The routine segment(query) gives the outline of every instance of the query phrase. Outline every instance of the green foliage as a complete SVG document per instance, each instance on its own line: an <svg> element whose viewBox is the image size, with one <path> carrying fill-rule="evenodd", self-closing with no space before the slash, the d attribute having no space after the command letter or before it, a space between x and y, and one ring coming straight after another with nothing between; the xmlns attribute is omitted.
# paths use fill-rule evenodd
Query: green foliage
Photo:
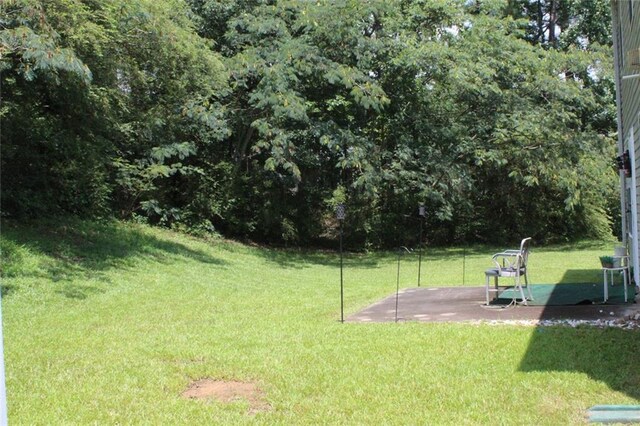
<svg viewBox="0 0 640 426"><path fill-rule="evenodd" d="M59 34L47 23L45 11L39 3L25 0L8 1L3 5L2 12L3 17L0 29L0 72L11 71L28 81L33 81L39 75L46 76L59 82L58 73L64 71L77 76L87 85L91 80L91 73L89 69L76 55L73 49L59 46Z"/></svg>
<svg viewBox="0 0 640 426"><path fill-rule="evenodd" d="M505 13L528 21L526 37L532 43L554 48L564 49L570 46L578 46L586 48L595 43L603 45L611 45L611 6L609 2L601 0L508 0L508 6L503 9Z"/></svg>
<svg viewBox="0 0 640 426"><path fill-rule="evenodd" d="M6 9L1 36L3 59L2 85L5 104L3 111L3 180L10 189L2 194L7 214L32 215L58 210L87 214L114 210L125 217L140 208L166 218L173 217L179 208L172 199L179 190L172 182L176 175L188 176L199 171L197 161L192 160L198 149L228 134L216 98L225 88L225 75L221 62L205 41L195 34L193 26L186 16L187 8L182 1L118 1L105 3L71 0L47 2L14 2ZM87 84L78 87L78 78Z"/></svg>
<svg viewBox="0 0 640 426"><path fill-rule="evenodd" d="M436 244L457 241L503 241L532 235L537 241L608 235L619 217L614 157L615 111L607 1L572 0L411 1L356 1L144 0L99 2L75 0L12 0L3 8L0 23L0 61L3 92L2 197L4 214L20 217L57 213L143 217L151 222L186 229L215 230L229 235L290 244L318 243L335 235L334 206L346 201L349 213L345 228L354 247L416 243L414 212L420 202L427 206L427 240Z"/></svg>

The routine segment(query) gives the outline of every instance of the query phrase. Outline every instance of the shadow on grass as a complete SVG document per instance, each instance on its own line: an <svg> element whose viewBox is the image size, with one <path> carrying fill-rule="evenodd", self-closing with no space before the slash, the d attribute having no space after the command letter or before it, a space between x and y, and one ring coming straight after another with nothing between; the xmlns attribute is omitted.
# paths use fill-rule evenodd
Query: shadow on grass
<svg viewBox="0 0 640 426"><path fill-rule="evenodd" d="M314 265L334 265L339 264L338 242L334 241L334 250L319 250L287 248L283 249L266 247L256 251L256 255L261 257L282 267L300 269ZM508 248L517 250L518 244L514 243L510 245L499 246L480 244L470 244L463 246L450 247L425 245L422 253L423 261L458 261L462 262L464 257L485 257L487 261L487 267L492 267L491 258L493 254L503 251ZM397 260L397 250L383 250L368 252L352 246L347 239L344 244L345 249L344 256L345 266L364 268L376 268ZM539 250L546 253L566 252L578 250L601 249L611 244L605 242L585 240L540 248L532 247L532 254ZM584 271L575 271L574 275L563 278L563 282L590 282L594 280L590 272ZM414 245L409 247L412 252L401 255L403 259L418 259L419 247ZM590 279L580 278L587 275L592 277ZM577 281L567 281L571 279Z"/></svg>
<svg viewBox="0 0 640 426"><path fill-rule="evenodd" d="M64 296L70 299L83 300L87 298L92 295L105 293L107 291L98 287L68 284L61 289L56 291L56 293Z"/></svg>
<svg viewBox="0 0 640 426"><path fill-rule="evenodd" d="M610 388L640 400L640 371L638 367L638 353L640 353L640 342L638 331L624 330L617 328L580 327L576 328L562 327L537 327L531 339L527 351L520 364L520 370L525 372L552 371L580 373L586 374L592 379L606 383ZM589 304L600 302L602 298L602 273L600 269L575 269L566 271L559 284L589 283L584 288L592 293L592 300L588 300ZM619 294L616 298L610 289L610 302L616 299L618 304L624 304L621 286L617 286L616 290ZM542 319L553 317L552 307L545 307L541 315ZM557 285L554 291L560 292L565 288L561 285ZM603 404L613 404L618 401L598 401ZM633 288L629 287L631 298L633 298ZM574 286L574 291L579 290L580 286ZM597 284L595 289L589 284ZM592 309L599 309L596 305Z"/></svg>
<svg viewBox="0 0 640 426"><path fill-rule="evenodd" d="M638 332L614 328L604 329L593 328L539 327L535 331L531 339L526 353L520 363L519 370L525 372L544 372L555 371L587 374L591 379L606 383L610 388L634 398L640 399L640 371L638 367L638 353L640 353L640 339L638 339ZM598 401L603 404L614 404L618 401Z"/></svg>
<svg viewBox="0 0 640 426"><path fill-rule="evenodd" d="M339 253L331 251L321 251L302 249L261 248L253 253L255 255L284 268L302 269L319 265L322 266L331 266L339 264ZM345 261L350 255L345 253Z"/></svg>
<svg viewBox="0 0 640 426"><path fill-rule="evenodd" d="M8 295L13 291L15 290L15 286L11 285L1 284L0 287L0 296L3 297L7 296Z"/></svg>
<svg viewBox="0 0 640 426"><path fill-rule="evenodd" d="M316 265L327 266L339 265L340 259L340 254L338 250L328 250L322 251L302 249L285 249L267 248L256 251L256 255L276 264L281 267L300 269ZM434 247L425 248L422 253L422 261L462 261L464 256L487 256L490 262L491 255L498 249L481 246L471 246L466 248L461 247L450 248ZM367 269L376 268L396 262L399 253L395 250L387 251L363 252L344 251L344 267L351 267ZM410 253L403 252L401 257L403 261L412 260L418 261L419 249L412 248Z"/></svg>
<svg viewBox="0 0 640 426"><path fill-rule="evenodd" d="M134 267L141 260L145 259L167 264L173 262L179 257L213 265L224 265L224 262L203 251L191 249L182 244L157 238L136 225L116 222L93 222L73 220L63 222L41 221L29 224L17 224L7 221L2 223L2 275L6 277L23 276L34 276L58 281L80 276L108 282L103 272L111 268ZM58 291L70 298L79 298L92 292L88 288L82 291L66 287ZM38 258L37 266L28 266L28 257Z"/></svg>
<svg viewBox="0 0 640 426"><path fill-rule="evenodd" d="M568 251L593 250L610 250L613 245L620 244L610 241L586 240L582 240L580 241L576 241L558 244L549 245L544 247L544 252L563 253Z"/></svg>

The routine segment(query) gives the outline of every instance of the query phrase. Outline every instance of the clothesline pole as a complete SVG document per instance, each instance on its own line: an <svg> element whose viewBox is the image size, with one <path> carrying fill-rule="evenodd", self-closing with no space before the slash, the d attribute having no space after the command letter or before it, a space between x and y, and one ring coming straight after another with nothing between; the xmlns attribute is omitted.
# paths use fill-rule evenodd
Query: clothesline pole
<svg viewBox="0 0 640 426"><path fill-rule="evenodd" d="M463 258L462 277L462 286L465 286L466 259L466 243L463 247Z"/></svg>

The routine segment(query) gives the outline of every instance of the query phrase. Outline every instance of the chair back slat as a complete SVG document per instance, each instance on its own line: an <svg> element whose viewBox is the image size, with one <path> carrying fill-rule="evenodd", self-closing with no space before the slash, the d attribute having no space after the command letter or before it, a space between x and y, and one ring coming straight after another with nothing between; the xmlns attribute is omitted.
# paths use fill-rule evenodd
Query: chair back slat
<svg viewBox="0 0 640 426"><path fill-rule="evenodd" d="M530 237L526 237L528 238L524 238L521 242L520 249L520 260L519 260L521 269L522 268L526 268L527 266L529 252L530 242L532 238Z"/></svg>

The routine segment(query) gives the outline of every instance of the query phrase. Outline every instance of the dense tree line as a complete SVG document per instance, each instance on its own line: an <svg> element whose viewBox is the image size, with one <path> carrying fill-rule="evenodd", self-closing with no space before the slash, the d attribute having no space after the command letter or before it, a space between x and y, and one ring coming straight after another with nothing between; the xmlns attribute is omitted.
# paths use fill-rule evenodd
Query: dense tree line
<svg viewBox="0 0 640 426"><path fill-rule="evenodd" d="M437 243L460 241L504 241L528 235L545 240L608 235L619 211L613 157L615 153L615 102L607 0L455 0L275 0L4 0L0 14L2 215L19 218L64 214L134 218L197 232L213 232L265 241L307 244L334 237L336 226L333 211L337 202L347 203L347 229L354 244L381 246L415 242L417 204L426 204L428 240Z"/></svg>

